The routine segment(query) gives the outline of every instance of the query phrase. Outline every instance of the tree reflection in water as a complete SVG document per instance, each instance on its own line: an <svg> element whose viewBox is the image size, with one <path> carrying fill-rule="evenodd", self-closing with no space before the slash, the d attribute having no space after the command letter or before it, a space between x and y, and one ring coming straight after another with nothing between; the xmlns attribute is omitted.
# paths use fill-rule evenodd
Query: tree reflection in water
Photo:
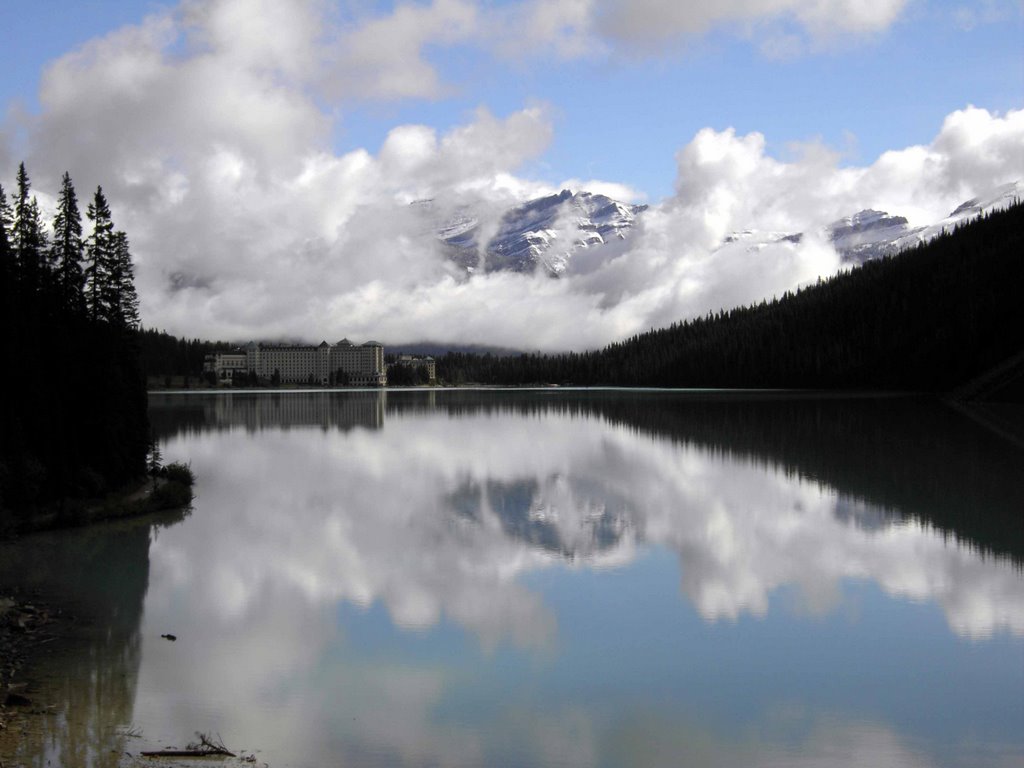
<svg viewBox="0 0 1024 768"><path fill-rule="evenodd" d="M286 764L314 765L329 757L367 764L678 764L681 744L704 745L692 764L866 764L868 754L893 764L968 764L981 758L978 733L1011 755L1022 755L1012 694L1021 673L999 665L1020 649L1024 630L1021 449L936 403L908 398L830 398L611 392L446 392L157 395L150 406L168 460L190 460L199 478L195 515L151 540L145 525L130 543L95 546L97 576L82 580L83 596L108 602L99 624L110 628L68 676L89 678L69 712L103 700L82 743L107 744L94 735L114 724L141 724L149 737L169 739L202 728L255 740ZM56 571L88 573L90 567L55 549L48 557ZM848 743L847 760L828 758L830 743ZM107 597L101 578L117 581L131 571L127 583ZM172 647L158 636L168 630L186 639ZM939 712L956 708L962 721L946 722ZM70 733L54 740L79 750ZM986 642L986 661L970 647Z"/></svg>

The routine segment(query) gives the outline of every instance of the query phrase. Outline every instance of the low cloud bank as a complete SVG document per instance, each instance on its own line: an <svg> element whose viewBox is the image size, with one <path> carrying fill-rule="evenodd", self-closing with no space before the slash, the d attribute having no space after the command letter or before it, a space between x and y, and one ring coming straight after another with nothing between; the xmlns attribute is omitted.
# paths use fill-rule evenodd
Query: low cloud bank
<svg viewBox="0 0 1024 768"><path fill-rule="evenodd" d="M344 117L330 108L331 98L399 98L398 85L421 82L427 94L445 90L425 63L418 79L391 70L396 62L375 60L394 48L366 43L402 37L414 52L429 44L455 45L482 38L492 21L471 3L438 0L427 6L400 6L389 16L335 20L335 36L324 42L324 4L303 3L292 13L242 14L236 2L189 3L98 39L55 61L43 75L40 114L26 122L29 170L45 198L67 168L83 196L102 182L119 225L131 234L145 323L177 334L210 338L374 338L390 345L428 340L546 350L595 348L651 327L776 295L835 270L839 260L822 231L829 222L869 206L904 215L916 224L936 221L965 199L1024 176L1024 110L998 114L971 107L949 114L932 143L885 153L868 167L845 167L834 150L813 144L795 148L787 161L770 156L763 135L705 128L678 152L676 194L652 205L629 245L590 252L561 279L504 273L467 277L451 263L410 201L433 198L438 211L472 209L487 233L510 206L562 186L521 176L524 165L542 156L553 136L552 120L542 107L497 116L483 108L447 133L422 125L397 125L375 154L362 148L338 154L331 146L331 134ZM826 4L793 2L783 10L813 36L834 16L866 30L885 27L903 6L899 1L860 5L863 15L819 14ZM527 4L516 6L518 20L537 13L563 38L574 17L591 31L630 3L560 3L545 11ZM746 2L670 28L681 34L768 13ZM738 241L721 248L725 236L748 229L805 234L800 243ZM566 186L629 193L620 184L567 181ZM12 157L0 150L5 180L13 177Z"/></svg>

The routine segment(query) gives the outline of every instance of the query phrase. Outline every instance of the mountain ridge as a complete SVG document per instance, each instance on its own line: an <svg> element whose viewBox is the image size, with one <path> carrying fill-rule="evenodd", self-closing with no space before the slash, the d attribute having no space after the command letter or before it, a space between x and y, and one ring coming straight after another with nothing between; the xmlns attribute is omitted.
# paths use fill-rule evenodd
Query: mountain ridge
<svg viewBox="0 0 1024 768"><path fill-rule="evenodd" d="M866 209L831 224L828 229L830 240L844 263L862 264L869 260L895 254L907 248L930 240L983 213L1008 207L1024 196L1024 182L1018 180L996 187L984 195L964 201L944 218L930 225L910 227L905 217L891 215L887 212Z"/></svg>
<svg viewBox="0 0 1024 768"><path fill-rule="evenodd" d="M508 209L500 218L496 232L481 245L482 226L479 219L469 210L462 209L435 227L435 236L447 250L449 258L469 273L504 271L530 273L540 269L552 276L564 274L573 255L580 250L627 239L639 217L649 206L624 203L601 194L564 189L558 193L531 199ZM418 201L419 205L429 208L433 201Z"/></svg>
<svg viewBox="0 0 1024 768"><path fill-rule="evenodd" d="M725 310L640 333L594 351L550 355L534 354L511 358L474 359L464 355L449 355L438 361L438 377L454 383L513 384L555 383L582 386L892 390L948 393L1024 350L1024 306L1019 297L1024 280L1024 203L1018 203L969 218L932 240L904 250L896 257L872 260L780 298Z"/></svg>
<svg viewBox="0 0 1024 768"><path fill-rule="evenodd" d="M480 217L467 207L432 225L433 236L440 242L450 260L464 270L467 275L497 272L533 273L539 271L556 278L568 274L572 259L584 251L606 247L615 242L627 246L649 206L626 203L601 194L564 189L557 193L534 198L510 207L499 218L494 235L486 236ZM978 214L1007 207L1024 196L1024 181L1015 181L992 189L986 194L964 201L942 219L931 224L911 226L906 216L869 207L827 224L823 233L838 253L844 265L859 264L896 253L918 243L928 241ZM751 251L779 242L800 243L807 232L779 232L745 229L729 233L715 251L744 242ZM434 210L432 199L415 202L428 214ZM608 259L620 253L621 249L609 249Z"/></svg>

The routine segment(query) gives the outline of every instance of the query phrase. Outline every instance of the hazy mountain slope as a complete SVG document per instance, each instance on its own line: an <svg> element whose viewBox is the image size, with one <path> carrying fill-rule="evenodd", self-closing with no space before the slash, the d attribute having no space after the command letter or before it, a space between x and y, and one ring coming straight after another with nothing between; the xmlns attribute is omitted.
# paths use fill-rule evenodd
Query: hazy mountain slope
<svg viewBox="0 0 1024 768"><path fill-rule="evenodd" d="M905 217L874 210L865 210L835 222L829 228L829 237L845 263L863 263L868 260L895 253L922 242L926 242L968 220L988 211L1004 209L1024 197L1024 182L1018 181L997 188L985 195L964 202L942 220L926 226L909 227Z"/></svg>
<svg viewBox="0 0 1024 768"><path fill-rule="evenodd" d="M1024 306L1020 294L1024 279L1024 204L1018 204L971 222L895 257L875 260L780 299L725 311L634 336L599 351L564 355L524 355L518 358L475 359L456 355L438 362L438 375L450 381L510 384L552 382L585 385L772 388L855 388L948 391L1024 350Z"/></svg>
<svg viewBox="0 0 1024 768"><path fill-rule="evenodd" d="M417 202L430 221L427 229L442 243L450 258L468 273L507 271L531 274L538 269L554 277L568 273L572 258L584 250L601 249L613 242L627 246L648 206L627 204L599 194L564 190L557 194L533 199L501 213L496 227L485 228L478 213L464 208L437 220L433 200ZM931 239L980 213L1005 208L1024 196L1024 182L1019 181L996 188L987 194L964 202L942 220L927 225L909 226L908 219L898 213L866 209L838 220L826 227L826 235L846 264L861 264ZM778 232L749 229L726 236L719 249L745 248L753 253L766 245L785 241L799 243L805 234L801 232ZM622 247L594 254L598 263L622 253Z"/></svg>
<svg viewBox="0 0 1024 768"><path fill-rule="evenodd" d="M603 195L565 190L557 194L534 199L508 210L499 220L497 231L481 245L483 234L480 220L470 211L460 211L436 227L436 236L447 248L451 258L470 273L504 271L532 273L539 268L554 276L564 273L573 255L581 249L599 247L615 240L623 240L631 236L638 217L648 206L622 203Z"/></svg>

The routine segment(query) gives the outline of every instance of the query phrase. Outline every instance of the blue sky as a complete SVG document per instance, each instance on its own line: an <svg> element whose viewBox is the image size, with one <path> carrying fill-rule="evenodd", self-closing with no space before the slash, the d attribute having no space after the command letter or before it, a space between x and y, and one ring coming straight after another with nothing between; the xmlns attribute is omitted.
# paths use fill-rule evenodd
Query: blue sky
<svg viewBox="0 0 1024 768"><path fill-rule="evenodd" d="M689 41L656 58L623 57L596 61L540 61L514 68L474 60L475 74L466 76L460 59L437 58L445 79L456 85L457 97L440 102L369 106L339 132L339 143L375 147L393 122L424 122L446 127L482 102L500 114L534 102L554 105L556 136L547 154L538 162L537 173L555 178L599 178L625 182L655 200L671 192L674 180L673 155L704 126L763 132L773 155L786 157L788 143L820 140L844 153L844 162L868 164L884 151L930 141L946 114L970 104L1002 112L1021 106L1024 90L1024 34L1019 18L1009 12L1010 23L992 23L966 30L957 25L953 5L935 5L912 15L889 30L859 42L841 41L830 51L778 60L765 58L752 43L721 32L701 41Z"/></svg>
<svg viewBox="0 0 1024 768"><path fill-rule="evenodd" d="M1007 0L968 3L909 0L729 0L711 5L645 0L424 0L406 3L326 0L185 0L165 3L96 0L0 7L0 37L8 64L0 89L0 179L10 188L16 163L25 158L43 203L65 168L86 189L102 182L135 243L144 313L180 332L288 335L312 324L353 327L352 333L410 342L423 317L392 325L393 307L364 312L367 295L426 292L446 316L426 315L449 338L476 304L493 309L499 296L527 295L544 307L564 302L590 319L590 333L550 335L541 347L594 346L649 326L786 289L835 267L819 253L781 254L795 269L771 268L740 290L720 290L742 267L700 278L675 255L703 264L723 229L810 229L863 207L880 207L922 221L939 217L963 199L1024 175L1018 113L1024 104L1024 24L1019 4ZM508 285L482 279L437 300L450 275L436 257L399 239L368 255L396 226L386 206L425 196L476 206L480 214L568 184L647 202L660 211L646 222L648 236L598 284L567 280L558 291L542 283ZM281 188L293 189L295 210L277 215L275 238L246 236L262 227ZM286 310L312 285L328 292L300 312ZM475 331L497 343L513 343L521 327ZM328 287L317 269L328 262L345 281ZM253 307L292 319L264 325ZM194 234L172 250L162 244L185 230ZM239 183L248 190L249 210L236 205ZM569 318L551 315L546 326L564 328ZM652 285L668 281L673 290L651 294ZM680 253L652 254L669 241ZM265 277L287 263L283 280ZM652 269L672 259L671 275Z"/></svg>
<svg viewBox="0 0 1024 768"><path fill-rule="evenodd" d="M820 140L842 152L844 162L868 164L886 150L929 141L945 115L969 104L1000 112L1020 107L1024 97L1024 30L1015 4L910 3L892 27L857 39L831 39L823 49L776 59L761 53L756 42L725 30L677 40L650 56L628 49L614 55L567 61L551 55L524 62L510 61L464 45L427 52L450 92L440 98L362 99L343 103L344 114L335 131L335 148L342 151L362 146L376 152L390 127L404 123L424 123L443 130L460 123L480 104L501 115L534 103L551 106L557 133L549 149L529 170L539 177L616 180L655 200L672 192L674 153L703 126L763 132L773 155L786 157L788 143ZM75 47L174 4L123 0L89 0L20 5L6 4L0 11L5 57L15 65L0 85L2 101L38 112L37 92L41 70L51 61ZM381 12L396 4L376 3ZM966 22L967 10L976 20Z"/></svg>

